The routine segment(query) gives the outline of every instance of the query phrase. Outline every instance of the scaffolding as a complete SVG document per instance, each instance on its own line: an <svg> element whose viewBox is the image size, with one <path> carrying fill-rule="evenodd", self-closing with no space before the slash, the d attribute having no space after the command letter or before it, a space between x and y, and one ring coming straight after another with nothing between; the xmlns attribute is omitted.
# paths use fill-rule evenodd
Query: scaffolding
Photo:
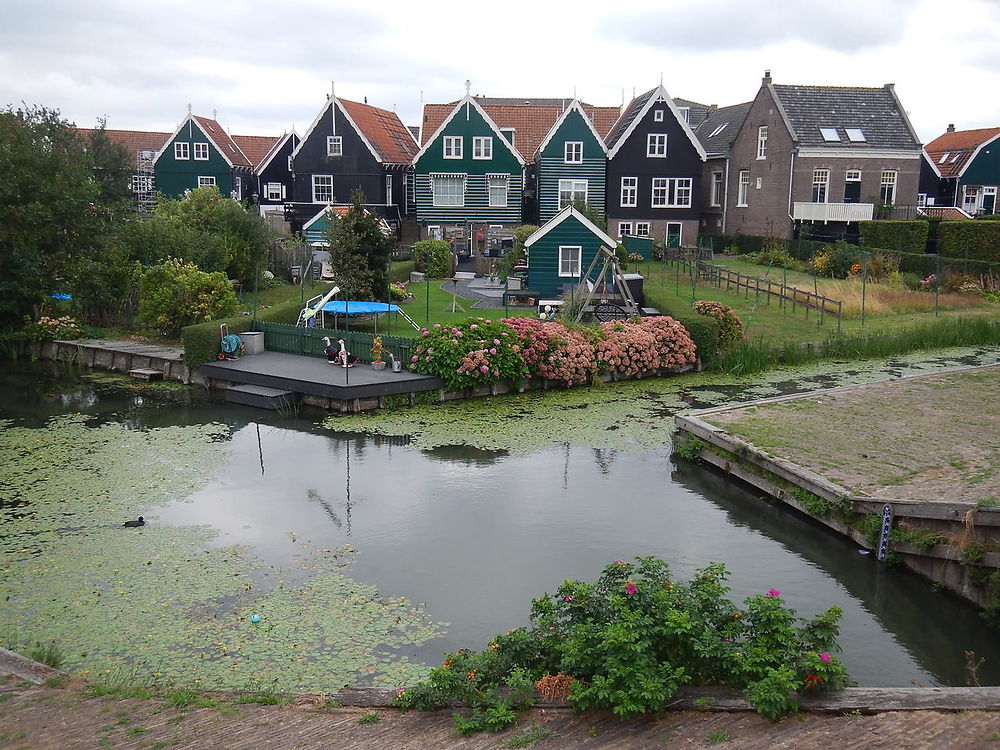
<svg viewBox="0 0 1000 750"><path fill-rule="evenodd" d="M154 164L156 152L151 149L140 149L137 153L136 170L132 177L132 188L135 198L137 212L141 215L149 215L155 206L155 193Z"/></svg>

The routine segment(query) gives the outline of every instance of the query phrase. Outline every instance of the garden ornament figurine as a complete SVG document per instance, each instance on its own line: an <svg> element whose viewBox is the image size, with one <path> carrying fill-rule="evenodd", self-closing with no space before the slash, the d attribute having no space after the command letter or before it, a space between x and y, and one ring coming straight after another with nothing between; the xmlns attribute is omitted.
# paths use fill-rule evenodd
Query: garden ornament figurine
<svg viewBox="0 0 1000 750"><path fill-rule="evenodd" d="M323 340L326 344L324 351L330 364L337 364L340 357L340 348L333 345L329 337L324 337ZM342 341L338 343L342 343Z"/></svg>
<svg viewBox="0 0 1000 750"><path fill-rule="evenodd" d="M341 338L338 342L340 348L339 351L339 361L342 367L351 367L355 365L359 358L347 351L345 342Z"/></svg>

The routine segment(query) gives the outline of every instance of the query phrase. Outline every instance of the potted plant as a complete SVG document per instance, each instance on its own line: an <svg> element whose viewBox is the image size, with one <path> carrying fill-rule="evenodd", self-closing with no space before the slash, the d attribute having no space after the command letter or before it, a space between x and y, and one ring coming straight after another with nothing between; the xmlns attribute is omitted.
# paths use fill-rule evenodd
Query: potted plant
<svg viewBox="0 0 1000 750"><path fill-rule="evenodd" d="M383 359L384 350L383 348L381 336L375 336L372 341L372 346L371 350L372 360L371 365L373 369L380 370L385 368L385 363Z"/></svg>

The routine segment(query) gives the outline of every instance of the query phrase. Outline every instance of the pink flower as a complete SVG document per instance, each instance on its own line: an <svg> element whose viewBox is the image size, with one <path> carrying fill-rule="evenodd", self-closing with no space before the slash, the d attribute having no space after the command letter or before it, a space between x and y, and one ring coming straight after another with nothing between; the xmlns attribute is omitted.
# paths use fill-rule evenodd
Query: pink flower
<svg viewBox="0 0 1000 750"><path fill-rule="evenodd" d="M766 593L766 596L771 597L780 597L780 593L781 592L776 589L772 588Z"/></svg>
<svg viewBox="0 0 1000 750"><path fill-rule="evenodd" d="M489 367L486 365L481 365L480 367L480 371L484 373L490 372L489 371Z"/></svg>
<svg viewBox="0 0 1000 750"><path fill-rule="evenodd" d="M494 370L493 373L493 374L495 377L499 377L500 374L498 370Z"/></svg>
<svg viewBox="0 0 1000 750"><path fill-rule="evenodd" d="M471 324L470 328L474 330L479 328L478 324Z"/></svg>
<svg viewBox="0 0 1000 750"><path fill-rule="evenodd" d="M831 661L831 657L829 653L825 652L819 654L819 659L825 663L829 663Z"/></svg>
<svg viewBox="0 0 1000 750"><path fill-rule="evenodd" d="M636 585L633 582L629 581L626 584L626 594L631 595L636 593L637 589Z"/></svg>
<svg viewBox="0 0 1000 750"><path fill-rule="evenodd" d="M555 630L557 628L554 626L549 626L550 631L551 630Z"/></svg>
<svg viewBox="0 0 1000 750"><path fill-rule="evenodd" d="M625 564L623 560L615 560L614 563L616 565L623 565Z"/></svg>
<svg viewBox="0 0 1000 750"><path fill-rule="evenodd" d="M568 596L564 596L564 601L572 601L573 599L574 598L570 595L566 595Z"/></svg>
<svg viewBox="0 0 1000 750"><path fill-rule="evenodd" d="M567 383L568 386L572 386L573 384L573 380L568 380Z"/></svg>
<svg viewBox="0 0 1000 750"><path fill-rule="evenodd" d="M421 335L425 337L428 336L429 332L427 329L422 329L421 331Z"/></svg>
<svg viewBox="0 0 1000 750"><path fill-rule="evenodd" d="M411 362L417 362L419 358L418 356L414 355L412 356L411 357Z"/></svg>
<svg viewBox="0 0 1000 750"><path fill-rule="evenodd" d="M494 340L493 338L493 344L496 345L500 345L501 343L501 341L500 340L495 338Z"/></svg>
<svg viewBox="0 0 1000 750"><path fill-rule="evenodd" d="M451 330L451 331L453 334L457 334L458 333L458 329L453 327Z"/></svg>
<svg viewBox="0 0 1000 750"><path fill-rule="evenodd" d="M460 338L464 337L464 336L463 332L459 331L456 334L458 338Z"/></svg>
<svg viewBox="0 0 1000 750"><path fill-rule="evenodd" d="M440 329L441 328L441 324L436 323L433 327L436 329Z"/></svg>
<svg viewBox="0 0 1000 750"><path fill-rule="evenodd" d="M498 351L494 348L492 348L488 351L491 355L495 355L497 352Z"/></svg>

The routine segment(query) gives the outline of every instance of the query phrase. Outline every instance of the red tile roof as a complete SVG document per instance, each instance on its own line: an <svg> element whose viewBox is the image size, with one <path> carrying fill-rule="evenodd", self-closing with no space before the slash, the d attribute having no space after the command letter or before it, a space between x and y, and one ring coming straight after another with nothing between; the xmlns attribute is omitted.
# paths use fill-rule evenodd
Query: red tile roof
<svg viewBox="0 0 1000 750"><path fill-rule="evenodd" d="M572 100L546 99L523 99L523 103L515 104L507 103L513 100L503 100L502 104L492 103L490 98L476 98L477 102L499 128L514 128L514 146L525 160L532 160L539 147L553 125ZM448 104L426 104L424 108L421 136L422 146L430 139L459 102L453 102ZM619 107L599 107L581 102L581 106L587 114L600 136L605 139L620 115Z"/></svg>
<svg viewBox="0 0 1000 750"><path fill-rule="evenodd" d="M944 219L961 219L968 220L972 218L963 210L957 207L939 206L925 206L919 210L926 216Z"/></svg>
<svg viewBox="0 0 1000 750"><path fill-rule="evenodd" d="M132 168L138 167L138 152L144 150L150 150L156 153L162 148L170 137L171 133L106 129L105 132L111 140L121 145L128 151ZM87 128L75 128L80 135L89 137L96 130Z"/></svg>
<svg viewBox="0 0 1000 750"><path fill-rule="evenodd" d="M259 166L275 145L283 136L276 137L272 136L257 136L233 135L232 139L248 159L255 168Z"/></svg>
<svg viewBox="0 0 1000 750"><path fill-rule="evenodd" d="M384 163L401 164L409 164L419 149L409 131L399 119L396 113L369 105L338 98L341 105L377 152Z"/></svg>
<svg viewBox="0 0 1000 750"><path fill-rule="evenodd" d="M924 149L930 161L935 164L942 177L947 178L955 177L961 174L967 163L978 147L1000 134L1000 128L987 128L983 129L949 132L940 136L926 145Z"/></svg>
<svg viewBox="0 0 1000 750"><path fill-rule="evenodd" d="M192 115L195 120L203 129L216 146L234 166L250 167L254 166L238 146L217 121L204 117Z"/></svg>

